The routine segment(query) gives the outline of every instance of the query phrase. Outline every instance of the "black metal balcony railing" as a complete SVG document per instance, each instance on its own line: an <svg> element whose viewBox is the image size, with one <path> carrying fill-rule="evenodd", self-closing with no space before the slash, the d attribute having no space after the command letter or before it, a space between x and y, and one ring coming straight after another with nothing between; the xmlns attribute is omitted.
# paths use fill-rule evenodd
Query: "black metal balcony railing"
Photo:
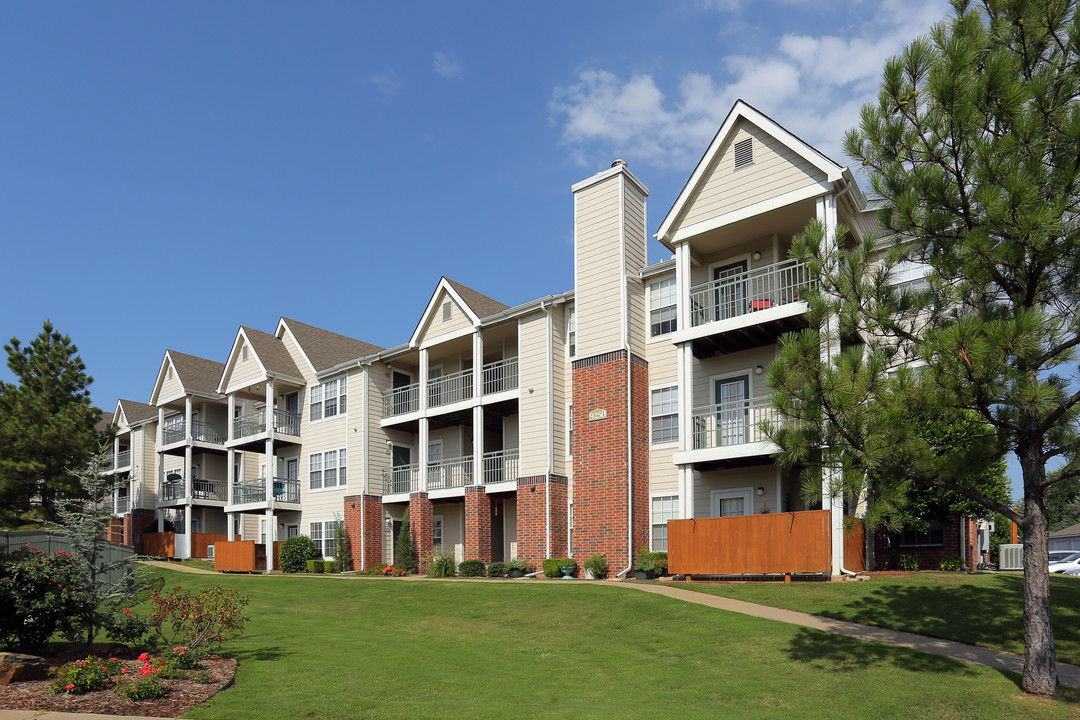
<svg viewBox="0 0 1080 720"><path fill-rule="evenodd" d="M265 480L261 478L241 483L234 483L233 490L233 504L258 503L266 501L266 493ZM273 496L276 501L280 502L300 504L300 485L299 480L291 478L284 478L274 477L273 482Z"/></svg>
<svg viewBox="0 0 1080 720"><path fill-rule="evenodd" d="M227 436L226 430L220 426L209 422L196 420L192 422L192 429L193 439L197 441L222 445L226 442Z"/></svg>
<svg viewBox="0 0 1080 720"><path fill-rule="evenodd" d="M162 428L162 433L163 443L167 445L172 443L181 442L186 439L186 425L183 419L175 421L166 421Z"/></svg>

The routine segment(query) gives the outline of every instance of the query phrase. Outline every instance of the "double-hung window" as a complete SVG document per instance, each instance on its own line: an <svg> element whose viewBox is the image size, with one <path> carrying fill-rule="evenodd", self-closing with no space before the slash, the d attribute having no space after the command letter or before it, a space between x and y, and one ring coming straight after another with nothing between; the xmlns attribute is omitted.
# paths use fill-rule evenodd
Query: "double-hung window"
<svg viewBox="0 0 1080 720"><path fill-rule="evenodd" d="M332 558L333 556L335 533L335 521L324 521L322 522L313 522L309 523L309 536L313 541L320 554L324 558Z"/></svg>
<svg viewBox="0 0 1080 720"><path fill-rule="evenodd" d="M347 378L330 380L325 383L312 387L310 393L310 420L314 421L345 413L347 406Z"/></svg>
<svg viewBox="0 0 1080 720"><path fill-rule="evenodd" d="M677 323L676 294L676 278L668 278L649 285L650 321L650 337L655 337L673 332L676 328Z"/></svg>
<svg viewBox="0 0 1080 720"><path fill-rule="evenodd" d="M653 445L678 441L678 386L652 390L651 397L651 435Z"/></svg>
<svg viewBox="0 0 1080 720"><path fill-rule="evenodd" d="M576 354L576 306L571 306L568 311L567 326L567 341L569 356L573 358Z"/></svg>
<svg viewBox="0 0 1080 720"><path fill-rule="evenodd" d="M652 497L652 552L668 551L668 534L667 521L673 519L678 519L678 496Z"/></svg>
<svg viewBox="0 0 1080 720"><path fill-rule="evenodd" d="M347 481L346 458L346 448L332 450L321 453L314 453L309 456L309 489L313 490L341 486L345 486Z"/></svg>

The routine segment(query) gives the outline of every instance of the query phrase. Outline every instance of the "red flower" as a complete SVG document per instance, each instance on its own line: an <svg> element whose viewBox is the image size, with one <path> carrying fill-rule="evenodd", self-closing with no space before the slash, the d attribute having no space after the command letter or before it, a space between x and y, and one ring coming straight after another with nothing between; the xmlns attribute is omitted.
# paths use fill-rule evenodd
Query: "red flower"
<svg viewBox="0 0 1080 720"><path fill-rule="evenodd" d="M143 652L137 659L141 662L145 662L149 659L148 653Z"/></svg>
<svg viewBox="0 0 1080 720"><path fill-rule="evenodd" d="M123 668L120 670L121 674L127 674L128 672L128 668Z"/></svg>
<svg viewBox="0 0 1080 720"><path fill-rule="evenodd" d="M73 684L68 684L65 688L66 691L70 691L69 692L75 688L75 685Z"/></svg>

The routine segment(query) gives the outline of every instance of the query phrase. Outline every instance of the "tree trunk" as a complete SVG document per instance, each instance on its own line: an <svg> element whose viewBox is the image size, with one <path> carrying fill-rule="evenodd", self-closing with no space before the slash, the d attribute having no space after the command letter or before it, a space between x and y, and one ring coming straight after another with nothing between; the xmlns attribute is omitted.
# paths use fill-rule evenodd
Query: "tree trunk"
<svg viewBox="0 0 1080 720"><path fill-rule="evenodd" d="M1048 569L1048 516L1046 500L1045 469L1038 446L1033 443L1021 443L1017 450L1023 472L1025 505L1023 531L1025 657L1022 687L1026 692L1046 696L1056 696L1058 689Z"/></svg>

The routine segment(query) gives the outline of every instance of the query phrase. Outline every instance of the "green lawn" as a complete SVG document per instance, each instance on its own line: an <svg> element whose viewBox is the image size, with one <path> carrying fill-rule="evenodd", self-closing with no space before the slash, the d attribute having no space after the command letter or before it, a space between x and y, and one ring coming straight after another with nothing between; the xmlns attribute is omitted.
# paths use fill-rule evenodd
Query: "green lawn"
<svg viewBox="0 0 1080 720"><path fill-rule="evenodd" d="M907 631L1020 653L1024 652L1023 629L1023 580L1019 574L954 574L921 573L899 577L879 577L866 582L796 583L674 583L687 589L839 619ZM1057 657L1061 661L1080 665L1080 578L1054 575L1050 577Z"/></svg>
<svg viewBox="0 0 1080 720"><path fill-rule="evenodd" d="M1028 697L1017 688L1018 677L906 650L874 645L614 587L567 583L434 583L383 579L270 576L203 576L160 570L168 583L192 588L218 582L252 594L248 625L242 636L227 640L222 651L241 660L235 684L189 715L198 718L487 718L730 717L867 718L1075 718L1080 711L1080 695L1074 692L1054 702Z"/></svg>

